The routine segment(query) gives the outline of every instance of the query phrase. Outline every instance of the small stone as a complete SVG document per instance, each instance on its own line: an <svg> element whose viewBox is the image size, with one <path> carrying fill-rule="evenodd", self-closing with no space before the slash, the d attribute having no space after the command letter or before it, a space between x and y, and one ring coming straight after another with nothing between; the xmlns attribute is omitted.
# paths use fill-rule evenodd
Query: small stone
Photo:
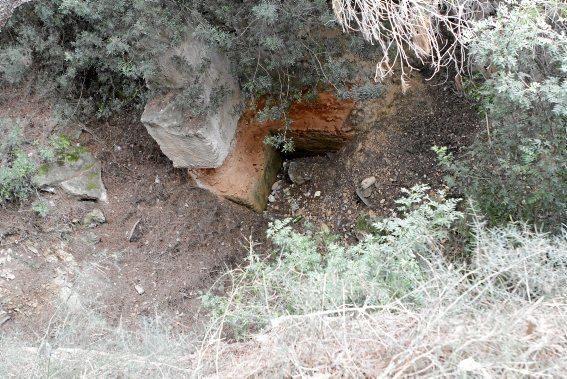
<svg viewBox="0 0 567 379"><path fill-rule="evenodd" d="M314 194L314 198L317 198L321 196L321 191L316 191Z"/></svg>
<svg viewBox="0 0 567 379"><path fill-rule="evenodd" d="M1 326L12 318L10 316L6 311L0 310L0 311L0 326Z"/></svg>
<svg viewBox="0 0 567 379"><path fill-rule="evenodd" d="M92 227L106 223L106 219L103 213L100 209L94 209L94 210L90 212L85 215L82 222L84 226Z"/></svg>
<svg viewBox="0 0 567 379"><path fill-rule="evenodd" d="M141 219L139 219L133 226L130 231L128 237L128 241L131 242L135 242L139 240L142 236L143 234L142 230Z"/></svg>
<svg viewBox="0 0 567 379"><path fill-rule="evenodd" d="M272 186L272 191L279 191L281 189L282 185L282 181L280 180L276 181Z"/></svg>
<svg viewBox="0 0 567 379"><path fill-rule="evenodd" d="M141 295L145 293L145 292L144 288L140 285L134 285L135 289L139 295Z"/></svg>
<svg viewBox="0 0 567 379"><path fill-rule="evenodd" d="M272 203L276 201L276 199L274 195L269 195L268 200L271 204Z"/></svg>
<svg viewBox="0 0 567 379"><path fill-rule="evenodd" d="M361 192L364 197L367 198L371 196L373 192L373 188L371 187L367 187L369 188L362 189Z"/></svg>
<svg viewBox="0 0 567 379"><path fill-rule="evenodd" d="M360 199L366 206L371 208L372 206L370 202L367 199L359 188L356 188L356 193Z"/></svg>
<svg viewBox="0 0 567 379"><path fill-rule="evenodd" d="M15 275L13 274L11 270L7 270L7 269L0 272L0 278L2 278L8 281L13 280L15 279Z"/></svg>
<svg viewBox="0 0 567 379"><path fill-rule="evenodd" d="M99 243L101 239L96 233L92 232L89 232L85 234L83 238L83 241L88 244L94 244L92 245Z"/></svg>
<svg viewBox="0 0 567 379"><path fill-rule="evenodd" d="M303 184L312 178L306 173L306 169L305 165L294 161L291 161L288 166L288 176L292 183L299 185Z"/></svg>
<svg viewBox="0 0 567 379"><path fill-rule="evenodd" d="M361 188L364 190L370 187L376 183L376 177L372 176L370 177L368 177L361 181Z"/></svg>

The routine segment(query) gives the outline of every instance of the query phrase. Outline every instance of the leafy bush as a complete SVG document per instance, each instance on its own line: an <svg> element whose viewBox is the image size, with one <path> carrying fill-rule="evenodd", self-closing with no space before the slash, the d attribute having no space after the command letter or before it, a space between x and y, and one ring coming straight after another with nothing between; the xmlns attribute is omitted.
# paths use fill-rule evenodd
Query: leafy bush
<svg viewBox="0 0 567 379"><path fill-rule="evenodd" d="M160 75L156 60L164 50L179 43L186 35L190 34L223 51L232 61L235 74L240 80L246 97L272 95L280 105L301 98L306 91L329 85L344 87L353 75L350 62L342 58L349 47L360 46L359 38L345 35L333 30L335 24L327 2L322 0L274 2L270 1L237 2L226 0L205 1L197 0L184 1L164 0L159 1L131 0L120 1L102 0L55 0L24 5L16 11L0 37L0 80L12 83L19 82L31 72L39 72L38 89L56 93L56 97L67 101L60 111L66 117L83 113L104 116L128 106L142 106L149 93L149 87ZM188 85L178 100L192 109L202 95L202 89L197 86ZM355 54L368 54L372 47L353 50ZM220 87L217 96L223 96Z"/></svg>
<svg viewBox="0 0 567 379"><path fill-rule="evenodd" d="M154 24L154 15L160 8L157 3L138 0L128 1L91 1L57 0L47 2L33 2L18 9L2 31L2 48L0 58L4 64L1 78L12 83L17 82L32 71L39 74L36 88L44 93L53 93L58 97L69 102L62 110L69 116L75 113L97 113L101 117L124 106L139 103L144 95L142 79L153 71L144 47L150 30L168 29L166 23ZM27 57L26 64L22 65L23 57ZM164 20L170 16L163 11ZM172 17L170 21L175 22L178 18Z"/></svg>
<svg viewBox="0 0 567 379"><path fill-rule="evenodd" d="M548 229L558 230L567 213L567 79L567 36L564 22L557 11L565 11L564 3L560 8L552 7L555 3L551 1L539 2L525 1L513 6L500 5L496 17L476 22L476 32L470 41L470 53L478 67L487 67L484 80L478 85L473 87L487 117L487 127L483 139L475 144L461 162L454 162L449 152L438 150L442 162L453 175L449 179L460 187L466 195L478 201L481 209L492 223L507 223L510 219L531 221Z"/></svg>
<svg viewBox="0 0 567 379"><path fill-rule="evenodd" d="M21 148L22 140L22 127L19 121L11 119L0 119L0 137L2 141L0 144L0 204L9 201L20 201L28 198L32 191L31 178L36 169L36 165Z"/></svg>
<svg viewBox="0 0 567 379"><path fill-rule="evenodd" d="M32 160L22 151L18 151L11 157L11 161L6 166L3 164L0 168L0 203L7 201L17 200L18 201L26 200L32 192L31 178L36 169L36 166Z"/></svg>
<svg viewBox="0 0 567 379"><path fill-rule="evenodd" d="M273 222L267 235L280 250L272 259L263 260L251 250L248 260L250 264L243 270L230 273L232 288L227 296L204 295L203 301L213 312L214 317L223 319L239 336L264 326L273 318L285 315L301 314L332 309L342 305L356 307L384 304L405 296L408 302L420 302L410 293L427 280L428 266L424 264L423 256L427 256L433 261L439 257L440 243L447 238L453 222L461 217L461 213L455 210L457 203L456 199L444 199L444 193L439 193L434 197L427 194L428 186L416 186L397 202L401 211L406 213L405 218L389 218L375 223L376 234L359 244L347 247L335 243L332 237L312 234L300 234L291 229L290 220Z"/></svg>
<svg viewBox="0 0 567 379"><path fill-rule="evenodd" d="M33 202L32 207L32 211L38 216L43 218L47 216L49 212L49 208L47 203L45 201L41 200L37 200Z"/></svg>

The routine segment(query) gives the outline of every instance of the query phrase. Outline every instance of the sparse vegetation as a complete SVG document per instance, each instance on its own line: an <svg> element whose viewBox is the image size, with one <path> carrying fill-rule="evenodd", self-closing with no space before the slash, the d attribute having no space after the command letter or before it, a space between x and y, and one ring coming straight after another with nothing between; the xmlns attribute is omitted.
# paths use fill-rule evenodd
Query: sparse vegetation
<svg viewBox="0 0 567 379"><path fill-rule="evenodd" d="M445 241L454 223L463 216L454 210L455 202L429 198L418 188L399 204L407 211L406 216L377 223L378 233L359 245L346 249L330 242L323 246L317 233L299 234L280 221L268 232L278 248L270 260L257 256L251 243L248 265L227 274L219 283L227 285L222 296L205 296L206 303L214 309L212 321L204 337L176 333L162 319L147 322L135 333L109 325L91 310L92 304L78 310L62 305L51 321L49 331L31 346L4 336L0 343L1 375L17 375L23 368L31 376L72 376L76 371L87 377L127 375L202 376L214 374L222 377L315 375L348 376L444 376L467 375L507 376L560 376L567 367L566 305L567 233L554 236L534 232L524 225L510 225L505 228L487 228L477 217L473 220L469 262L449 263L446 259L451 247ZM226 341L231 335L239 337L243 342Z"/></svg>
<svg viewBox="0 0 567 379"><path fill-rule="evenodd" d="M37 216L42 217L42 218L47 216L49 212L49 207L47 203L43 200L39 199L39 200L34 201L32 205L32 210Z"/></svg>
<svg viewBox="0 0 567 379"><path fill-rule="evenodd" d="M48 163L53 161L66 162L75 162L85 150L82 146L73 146L70 140L65 136L54 136L47 145L34 146L28 151L24 150L23 127L21 121L13 119L0 118L0 136L1 140L0 147L0 204L8 202L22 202L28 199L35 190L31 180L35 173L45 174L48 168ZM32 210L43 217L45 213L39 202L32 206Z"/></svg>
<svg viewBox="0 0 567 379"><path fill-rule="evenodd" d="M398 201L400 211L408 213L406 218L389 218L372 224L377 232L358 245L346 247L320 235L299 234L293 230L289 220L274 222L268 231L268 235L279 249L272 258L263 258L250 251L249 264L243 272L230 272L230 278L220 278L219 286L226 286L225 280L232 282L233 291L229 291L230 295L215 296L205 295L204 302L211 310L214 318L222 318L225 325L233 329L237 336L248 335L250 331L266 326L273 319L284 315L303 314L334 309L339 304L352 307L371 307L388 303L398 298L409 297L407 301L419 303L420 298L412 298L410 294L426 280L428 268L422 264L423 255L439 255L440 242L447 238L450 225L462 215L456 210L457 201L453 199L444 200L444 193L439 193L435 199L426 194L427 187L419 185Z"/></svg>

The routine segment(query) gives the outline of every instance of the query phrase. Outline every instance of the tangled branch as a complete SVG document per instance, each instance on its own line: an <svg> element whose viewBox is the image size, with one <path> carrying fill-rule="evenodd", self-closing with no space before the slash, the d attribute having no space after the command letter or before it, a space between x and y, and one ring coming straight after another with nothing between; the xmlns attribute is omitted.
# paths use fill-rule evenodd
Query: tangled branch
<svg viewBox="0 0 567 379"><path fill-rule="evenodd" d="M466 46L465 39L472 30L470 21L483 17L495 9L492 0L333 0L332 4L335 15L343 30L360 32L367 41L378 44L385 54L376 66L375 80L381 80L393 74L395 66L400 65L402 72L402 84L405 88L408 84L404 79L408 73L415 69L415 62L432 66L434 76L443 68L453 68L458 76L466 70Z"/></svg>

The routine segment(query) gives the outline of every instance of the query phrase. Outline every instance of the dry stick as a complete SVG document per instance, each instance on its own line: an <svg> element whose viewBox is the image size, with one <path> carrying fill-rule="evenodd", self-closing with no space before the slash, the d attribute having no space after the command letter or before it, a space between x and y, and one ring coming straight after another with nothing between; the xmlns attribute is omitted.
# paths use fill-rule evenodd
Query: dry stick
<svg viewBox="0 0 567 379"><path fill-rule="evenodd" d="M463 53L465 48L465 33L472 31L467 21L473 18L479 0L447 0L447 7L457 15L448 12L442 13L438 8L437 3L427 0L409 0L402 2L391 0L333 0L332 6L338 21L344 31L356 31L361 33L366 40L378 43L385 54L377 65L376 72L376 79L381 80L393 73L393 69L398 60L402 71L402 83L405 84L406 68L411 71L415 69L410 61L408 50L424 64L423 48L416 37L422 36L425 40L425 46L432 49L427 55L434 71L433 75L437 74L441 68L453 65L459 73L465 70L465 57ZM390 62L388 54L391 48L395 48L394 62ZM443 36L443 32L450 34L451 41ZM444 44L438 43L440 39ZM457 51L461 52L460 57Z"/></svg>

